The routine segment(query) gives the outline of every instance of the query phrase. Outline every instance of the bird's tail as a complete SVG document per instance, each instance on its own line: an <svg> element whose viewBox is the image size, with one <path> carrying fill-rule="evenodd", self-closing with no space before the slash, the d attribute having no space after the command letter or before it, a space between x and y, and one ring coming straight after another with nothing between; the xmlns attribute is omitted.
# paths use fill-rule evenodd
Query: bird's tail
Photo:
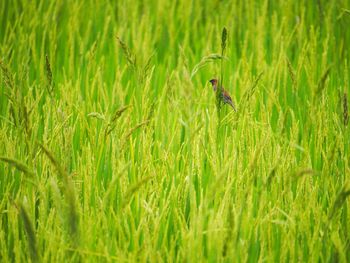
<svg viewBox="0 0 350 263"><path fill-rule="evenodd" d="M232 107L235 112L237 112L237 110L235 106L232 101L228 101L228 104Z"/></svg>

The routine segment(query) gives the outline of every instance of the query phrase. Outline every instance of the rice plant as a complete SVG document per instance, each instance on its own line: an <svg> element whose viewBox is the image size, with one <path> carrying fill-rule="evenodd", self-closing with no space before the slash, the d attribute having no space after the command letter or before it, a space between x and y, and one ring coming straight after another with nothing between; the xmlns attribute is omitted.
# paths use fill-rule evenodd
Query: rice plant
<svg viewBox="0 0 350 263"><path fill-rule="evenodd" d="M350 262L349 137L349 88L350 4L348 0L328 1L199 1L140 1L2 0L0 8L0 262ZM223 96L224 88L230 96L232 105ZM215 79L217 83L215 93L209 81Z"/></svg>

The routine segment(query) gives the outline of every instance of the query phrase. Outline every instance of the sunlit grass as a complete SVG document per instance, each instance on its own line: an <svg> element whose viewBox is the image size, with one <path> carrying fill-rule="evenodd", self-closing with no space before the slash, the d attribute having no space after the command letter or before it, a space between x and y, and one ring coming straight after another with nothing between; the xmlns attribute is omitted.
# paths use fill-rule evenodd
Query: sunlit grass
<svg viewBox="0 0 350 263"><path fill-rule="evenodd" d="M213 262L350 261L350 231L349 124L348 103L349 85L350 7L348 1L145 1L83 1L0 1L0 262L65 262L142 261ZM213 78L223 79L223 85L230 93L238 111L223 104L217 107L216 95L208 81ZM221 46L223 27L228 32L225 49Z"/></svg>

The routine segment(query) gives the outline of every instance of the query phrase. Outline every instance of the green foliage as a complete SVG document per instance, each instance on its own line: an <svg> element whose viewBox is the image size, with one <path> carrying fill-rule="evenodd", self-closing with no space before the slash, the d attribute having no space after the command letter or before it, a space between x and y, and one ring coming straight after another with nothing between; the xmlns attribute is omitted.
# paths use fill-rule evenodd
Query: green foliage
<svg viewBox="0 0 350 263"><path fill-rule="evenodd" d="M350 8L349 1L199 1L103 1L91 0L85 1L3 0L0 6L0 262L126 262L254 262L258 261L277 262L350 262L349 121L348 104L349 84ZM237 113L219 101L208 81L214 78L219 79L238 107Z"/></svg>

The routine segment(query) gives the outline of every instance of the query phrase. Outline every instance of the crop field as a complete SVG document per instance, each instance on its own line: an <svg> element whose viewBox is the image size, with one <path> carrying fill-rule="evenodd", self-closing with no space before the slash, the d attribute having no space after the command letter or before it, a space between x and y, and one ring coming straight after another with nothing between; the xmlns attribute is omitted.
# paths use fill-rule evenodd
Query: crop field
<svg viewBox="0 0 350 263"><path fill-rule="evenodd" d="M0 0L0 262L350 262L350 125L349 121L350 67L350 0L280 1L265 0L227 1L176 0L172 1L92 0Z"/></svg>

